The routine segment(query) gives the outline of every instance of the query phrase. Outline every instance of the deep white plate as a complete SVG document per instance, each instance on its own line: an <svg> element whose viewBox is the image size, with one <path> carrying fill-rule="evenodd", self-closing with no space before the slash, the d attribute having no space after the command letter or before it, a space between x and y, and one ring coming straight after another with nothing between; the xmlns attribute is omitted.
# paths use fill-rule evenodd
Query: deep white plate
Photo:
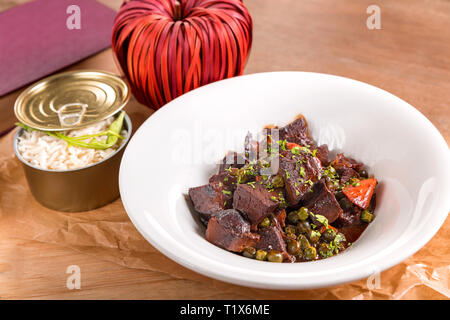
<svg viewBox="0 0 450 320"><path fill-rule="evenodd" d="M240 285L274 289L302 289L329 286L364 278L393 266L413 254L428 242L444 222L450 208L450 158L448 146L436 128L418 111L409 104L385 91L361 82L331 75L297 72L280 72L255 74L217 82L195 90L176 99L152 115L139 129L131 140L125 152L120 169L120 189L123 203L132 222L147 240L165 255L187 268L210 277ZM321 144L326 142L333 152L342 151L347 155L365 163L380 181L377 197L376 217L363 234L348 250L336 256L315 262L280 264L252 260L226 251L204 240L204 230L190 210L185 198L189 187L206 184L209 176L217 170L217 164L228 150L241 150L237 143L241 144L248 130L256 132L268 124L286 125L299 114L303 114L309 122L313 137Z"/></svg>

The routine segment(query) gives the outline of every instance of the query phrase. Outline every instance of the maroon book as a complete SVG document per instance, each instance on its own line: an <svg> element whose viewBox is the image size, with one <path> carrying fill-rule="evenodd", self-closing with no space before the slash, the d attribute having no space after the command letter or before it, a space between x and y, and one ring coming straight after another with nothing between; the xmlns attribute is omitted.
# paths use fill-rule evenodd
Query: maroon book
<svg viewBox="0 0 450 320"><path fill-rule="evenodd" d="M104 49L110 46L112 28L116 12L94 0L36 0L0 13L0 97L22 87Z"/></svg>

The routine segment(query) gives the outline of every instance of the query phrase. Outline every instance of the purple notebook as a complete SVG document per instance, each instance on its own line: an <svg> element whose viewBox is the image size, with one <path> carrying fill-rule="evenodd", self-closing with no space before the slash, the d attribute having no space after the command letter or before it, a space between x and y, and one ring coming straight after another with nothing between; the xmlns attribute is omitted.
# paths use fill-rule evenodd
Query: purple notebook
<svg viewBox="0 0 450 320"><path fill-rule="evenodd" d="M113 23L116 13L111 9L93 0L36 0L0 13L0 96L20 88L56 71L87 57L110 46Z"/></svg>

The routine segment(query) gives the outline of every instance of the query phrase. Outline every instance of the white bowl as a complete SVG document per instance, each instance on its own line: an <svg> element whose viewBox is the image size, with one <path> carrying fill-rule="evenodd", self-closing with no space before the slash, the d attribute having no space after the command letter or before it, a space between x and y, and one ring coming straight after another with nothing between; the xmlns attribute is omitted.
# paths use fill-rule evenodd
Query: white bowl
<svg viewBox="0 0 450 320"><path fill-rule="evenodd" d="M151 244L171 259L192 270L210 277L239 285L275 289L303 289L330 286L363 278L391 267L413 254L428 242L444 222L450 208L450 156L447 144L436 128L418 111L409 104L385 91L361 82L331 75L297 72L280 72L255 74L216 82L188 93L174 100L151 116L139 129L129 143L122 160L120 174L120 188L123 204L133 224ZM377 196L376 218L357 241L347 250L337 256L314 262L276 264L248 259L226 251L208 242L204 237L204 229L192 213L185 198L189 187L206 184L209 176L217 170L217 163L228 150L236 149L235 140L242 142L248 129L261 129L268 124L285 125L301 112L308 120L313 137L320 143L327 143L334 152L340 151L365 163L380 181ZM235 137L233 141L224 141L231 136Z"/></svg>

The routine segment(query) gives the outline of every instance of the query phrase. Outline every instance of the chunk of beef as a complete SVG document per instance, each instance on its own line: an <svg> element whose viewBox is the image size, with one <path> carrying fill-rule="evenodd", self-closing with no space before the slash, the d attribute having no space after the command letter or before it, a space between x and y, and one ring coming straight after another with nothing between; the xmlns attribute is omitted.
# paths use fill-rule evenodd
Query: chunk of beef
<svg viewBox="0 0 450 320"><path fill-rule="evenodd" d="M276 126L272 128L266 127L263 131L261 139L258 144L258 147L259 159L264 158L262 159L267 159L271 154L271 149L273 145L277 145L277 141L279 141L280 140L279 135L279 130Z"/></svg>
<svg viewBox="0 0 450 320"><path fill-rule="evenodd" d="M236 152L228 152L226 156L224 157L220 166L219 167L219 173L224 172L228 169L231 168L240 168L245 165L245 160L241 155Z"/></svg>
<svg viewBox="0 0 450 320"><path fill-rule="evenodd" d="M211 183L209 184L189 189L189 195L192 202L195 210L199 213L201 218L208 221L212 214L225 209L231 207L232 203L232 192L225 190L224 186L222 186L218 183Z"/></svg>
<svg viewBox="0 0 450 320"><path fill-rule="evenodd" d="M279 226L273 225L272 226L265 228L259 230L260 239L256 246L256 250L264 250L268 252L272 250L280 251L283 256L285 261L291 262L295 262L295 258L287 252L286 248L286 244L284 240L284 233Z"/></svg>
<svg viewBox="0 0 450 320"><path fill-rule="evenodd" d="M226 171L225 171L214 175L210 177L209 182L211 184L217 184L220 186L224 186L226 190L234 191L236 187L237 183L237 176L233 175Z"/></svg>
<svg viewBox="0 0 450 320"><path fill-rule="evenodd" d="M280 140L286 140L289 142L296 143L302 146L310 146L315 145L309 133L307 122L303 115L298 117L298 118L289 124L279 129L279 136Z"/></svg>
<svg viewBox="0 0 450 320"><path fill-rule="evenodd" d="M338 171L339 176L340 174L340 179L339 181L342 186L353 178L359 178L359 174L353 169L348 167L344 167Z"/></svg>
<svg viewBox="0 0 450 320"><path fill-rule="evenodd" d="M340 181L339 181L341 185L345 184L353 178L359 178L359 171L363 168L363 164L349 157L345 157L341 152L335 158L331 163L331 164L336 170L340 177Z"/></svg>
<svg viewBox="0 0 450 320"><path fill-rule="evenodd" d="M257 183L253 184L239 184L237 187L233 197L233 208L241 212L245 213L251 224L253 230L257 228L258 223L275 211L278 207L278 202L274 200L273 195L263 186Z"/></svg>
<svg viewBox="0 0 450 320"><path fill-rule="evenodd" d="M256 249L268 251L272 250L276 250L282 252L286 252L286 244L284 240L282 231L278 227L274 226L270 226L259 230L260 240L256 245Z"/></svg>
<svg viewBox="0 0 450 320"><path fill-rule="evenodd" d="M320 160L307 153L303 152L297 155L292 154L289 150L281 154L279 166L279 172L283 177L285 186L287 201L290 206L296 206L305 194L310 190L312 185L318 180L318 176L321 170Z"/></svg>
<svg viewBox="0 0 450 320"><path fill-rule="evenodd" d="M334 227L338 228L339 232L344 234L348 242L353 242L357 240L366 228L368 224L360 220L360 215L362 210L357 206L352 204L348 206L348 202L346 200L347 204L341 215L336 220L333 224Z"/></svg>
<svg viewBox="0 0 450 320"><path fill-rule="evenodd" d="M284 209L279 209L281 210L277 210L274 215L276 220L277 220L279 226L281 227L285 227L286 223L285 225L286 215L287 217L286 210Z"/></svg>
<svg viewBox="0 0 450 320"><path fill-rule="evenodd" d="M329 162L329 150L327 145L325 144L319 146L315 149L317 149L316 153L317 159L318 157L320 161L322 166L324 167L328 166Z"/></svg>
<svg viewBox="0 0 450 320"><path fill-rule="evenodd" d="M259 159L259 142L255 140L254 141L252 135L249 131L245 137L244 148L244 158L246 163L248 163Z"/></svg>
<svg viewBox="0 0 450 320"><path fill-rule="evenodd" d="M342 211L341 215L335 220L333 226L340 228L351 225L356 225L360 223L360 217L361 209L354 205L352 207Z"/></svg>
<svg viewBox="0 0 450 320"><path fill-rule="evenodd" d="M345 157L342 153L339 153L335 158L331 163L331 164L336 170L339 174L340 176L343 169L350 168L358 172L362 169L363 165L363 164L349 157Z"/></svg>
<svg viewBox="0 0 450 320"><path fill-rule="evenodd" d="M323 180L321 180L315 184L312 189L312 193L305 196L302 202L303 206L307 207L312 213L316 214L321 215L327 218L329 223L334 222L343 212L338 202L335 197L334 193L329 190L326 184Z"/></svg>
<svg viewBox="0 0 450 320"><path fill-rule="evenodd" d="M235 252L242 252L245 247L254 247L259 240L260 236L257 234L250 233L250 224L243 218L239 212L233 209L228 210L222 211L215 213L210 219L206 231L206 239L210 242L224 249Z"/></svg>

